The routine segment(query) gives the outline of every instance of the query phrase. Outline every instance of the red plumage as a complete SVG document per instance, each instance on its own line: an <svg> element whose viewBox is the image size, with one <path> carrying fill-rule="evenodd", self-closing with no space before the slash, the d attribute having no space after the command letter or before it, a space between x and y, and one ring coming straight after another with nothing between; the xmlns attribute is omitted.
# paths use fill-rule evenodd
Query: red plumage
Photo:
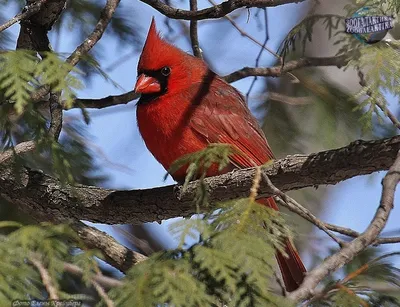
<svg viewBox="0 0 400 307"><path fill-rule="evenodd" d="M251 167L255 165L261 165L274 158L273 154L261 129L247 107L243 98L239 92L210 70L202 60L188 54L168 43L159 37L153 19L138 65L138 79L135 90L142 93L137 110L137 119L140 132L149 150L162 165L168 170L171 164L183 155L195 152L205 148L210 143L228 143L236 146L245 155L232 155L231 160L231 166L227 169ZM297 252L290 242L285 240L285 251L289 257L284 257L281 253L277 253L277 258L287 290L292 292L301 284L306 270ZM272 198L258 200L258 202L278 211L277 205ZM183 181L186 174L186 169L182 169L171 175L176 181ZM219 174L217 167L212 167L207 171L207 177Z"/></svg>

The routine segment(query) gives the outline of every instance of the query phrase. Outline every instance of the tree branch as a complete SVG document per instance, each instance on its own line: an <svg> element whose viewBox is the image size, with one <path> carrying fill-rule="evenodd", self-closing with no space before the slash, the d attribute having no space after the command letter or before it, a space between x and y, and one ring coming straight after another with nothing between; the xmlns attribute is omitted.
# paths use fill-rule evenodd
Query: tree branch
<svg viewBox="0 0 400 307"><path fill-rule="evenodd" d="M110 299L106 292L100 284L95 281L91 281L92 284L98 294L103 300L107 307L113 307L115 306L114 302Z"/></svg>
<svg viewBox="0 0 400 307"><path fill-rule="evenodd" d="M88 53L93 47L101 38L105 31L112 17L120 2L120 0L107 0L107 2L100 14L100 17L93 31L75 50L67 59L66 62L67 62L74 66L78 63L82 56Z"/></svg>
<svg viewBox="0 0 400 307"><path fill-rule="evenodd" d="M119 95L111 96L111 95L103 98L97 99L76 99L73 105L73 108L82 107L89 108L93 108L100 109L108 107L117 105L126 104L131 101L139 98L140 94L135 93L132 89L132 91Z"/></svg>
<svg viewBox="0 0 400 307"><path fill-rule="evenodd" d="M33 257L32 256L29 260L32 264L39 271L44 287L45 285L46 291L48 292L50 300L57 300L59 299L56 288L53 284L52 280L49 273L40 260Z"/></svg>
<svg viewBox="0 0 400 307"><path fill-rule="evenodd" d="M385 103L377 99L375 99L375 103L388 118L397 129L400 129L400 122L397 118L387 107ZM358 76L360 80L359 83L362 87L368 87L367 83L365 79L364 74L361 69L357 67L358 72ZM367 95L371 97L372 97L372 92L369 88L367 91Z"/></svg>
<svg viewBox="0 0 400 307"><path fill-rule="evenodd" d="M190 23L190 36L192 48L194 56L201 58L202 58L202 53L200 47L198 36L198 24L197 20L191 20ZM194 12L197 11L197 0L190 0L190 10Z"/></svg>
<svg viewBox="0 0 400 307"><path fill-rule="evenodd" d="M227 82L231 83L250 76L278 77L283 74L300 68L314 66L333 66L342 67L346 65L348 61L348 58L343 56L335 56L333 57L318 57L300 58L300 59L287 62L284 66L279 65L279 66L260 68L254 68L246 67L223 77ZM77 108L81 107L102 109L111 106L125 104L140 97L133 90L124 94L96 99L76 99L76 100L72 108ZM293 101L296 101L293 97ZM290 102L293 103L297 102Z"/></svg>
<svg viewBox="0 0 400 307"><path fill-rule="evenodd" d="M65 7L66 0L54 0L52 1L46 1L39 6L39 10L28 18L27 17L21 21L21 26L17 42L17 49L22 49L33 50L38 52L47 51L49 48L49 40L47 36L48 32L59 17Z"/></svg>
<svg viewBox="0 0 400 307"><path fill-rule="evenodd" d="M41 8L44 3L48 1L49 0L40 0L36 2L35 2L24 8L23 12L19 13L14 17L6 22L0 26L0 32L2 32L16 23L20 21L28 18L38 12Z"/></svg>
<svg viewBox="0 0 400 307"><path fill-rule="evenodd" d="M191 182L184 191L180 185L141 190L123 191L109 190L95 187L80 185L75 186L63 185L58 180L37 171L26 169L21 174L14 174L11 163L5 163L0 173L0 195L26 212L41 216L43 221L52 217L57 220L83 220L111 224L118 224L139 223L157 221L179 216L186 217L196 213L193 201L197 188L197 182ZM400 135L395 137L376 141L356 141L345 147L333 150L307 155L294 155L276 161L263 171L281 192L326 184L334 184L353 177L388 169L395 159L400 146ZM234 171L224 175L208 178L205 181L208 187L209 201L213 204L220 201L242 197L248 197L254 175L254 168ZM267 197L273 194L269 187L263 184L259 190L259 197Z"/></svg>
<svg viewBox="0 0 400 307"><path fill-rule="evenodd" d="M92 279L104 288L106 289L110 289L116 287L122 286L123 282L117 279L105 276L101 274L97 274L92 277ZM78 266L70 263L65 263L63 264L64 268L64 271L70 273L79 277L82 277L84 273L82 269Z"/></svg>
<svg viewBox="0 0 400 307"><path fill-rule="evenodd" d="M283 65L279 65L272 67L245 67L228 75L224 77L225 81L230 83L251 76L278 77L285 73L301 68L305 67L318 66L336 66L340 68L348 64L349 57L340 55L342 56L324 57L306 57L295 60L289 61Z"/></svg>
<svg viewBox="0 0 400 307"><path fill-rule="evenodd" d="M107 2L100 14L100 17L93 31L75 50L65 61L69 63L73 66L77 65L83 55L87 54L95 45L101 38L105 31L114 13L120 2L120 0L107 0ZM31 94L31 100L34 102L39 102L50 90L49 86L43 86Z"/></svg>
<svg viewBox="0 0 400 307"><path fill-rule="evenodd" d="M197 11L191 11L179 9L170 6L164 3L159 0L140 0L143 2L151 6L162 14L168 17L175 19L195 20L210 19L220 18L228 14L237 9L247 7L245 8L255 7L259 8L266 7L272 7L290 3L298 3L306 0L229 0L217 5L204 9Z"/></svg>
<svg viewBox="0 0 400 307"><path fill-rule="evenodd" d="M375 241L385 226L391 211L394 205L394 195L396 187L400 180L400 151L398 151L396 160L395 161L382 181L383 188L379 207L378 207L374 217L365 231L359 236L337 252L328 258L318 266L308 273L301 286L296 290L290 293L289 297L295 301L299 301L307 299L313 294L314 290L320 281L331 273L352 260L359 253Z"/></svg>
<svg viewBox="0 0 400 307"><path fill-rule="evenodd" d="M101 251L105 257L105 260L111 265L119 270L124 273L134 265L142 261L147 259L147 257L137 252L133 251L119 243L112 237L104 232L101 231L96 228L86 225L84 223L77 221L71 225L73 229L77 232L79 236L85 243L88 248L93 248L97 249Z"/></svg>

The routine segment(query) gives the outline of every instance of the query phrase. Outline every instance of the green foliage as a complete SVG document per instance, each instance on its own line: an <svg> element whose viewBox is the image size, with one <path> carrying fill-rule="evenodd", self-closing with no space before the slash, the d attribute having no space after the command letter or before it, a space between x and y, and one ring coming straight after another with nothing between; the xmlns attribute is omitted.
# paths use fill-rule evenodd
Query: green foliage
<svg viewBox="0 0 400 307"><path fill-rule="evenodd" d="M217 164L219 172L220 171L227 167L230 161L230 155L235 153L240 154L232 145L226 144L212 143L207 146L204 150L197 151L197 152L188 154L183 156L174 162L171 166L168 171L169 174L172 174L179 170L183 167L187 167L187 174L185 180L185 187L188 183L188 182L199 177L199 176L204 178L209 168L215 164Z"/></svg>
<svg viewBox="0 0 400 307"><path fill-rule="evenodd" d="M379 112L379 105L386 107L388 103L385 96L389 93L396 97L400 97L400 88L399 84L400 76L400 65L399 54L400 43L396 42L389 44L385 42L380 42L373 45L364 47L359 50L359 54L357 58L352 58L348 65L353 67L362 69L366 85L356 94L355 98L361 101L357 108L367 110L361 120L366 125L371 125L373 112L382 119L382 116Z"/></svg>
<svg viewBox="0 0 400 307"><path fill-rule="evenodd" d="M4 93L5 98L13 100L16 112L19 114L23 113L24 108L28 102L30 95L34 88L32 83L36 85L35 72L38 59L33 52L17 50L19 51L13 51L5 52L0 54L0 90L5 92Z"/></svg>
<svg viewBox="0 0 400 307"><path fill-rule="evenodd" d="M82 89L82 83L74 76L69 73L74 69L70 64L62 61L56 54L49 52L44 53L41 62L34 52L25 50L17 50L4 52L0 54L0 91L4 92L5 98L13 101L17 114L21 114L29 102L32 91L40 85L48 85L54 92L62 92L65 105L70 107L73 102L75 95L75 89Z"/></svg>
<svg viewBox="0 0 400 307"><path fill-rule="evenodd" d="M388 103L386 98L389 93L395 97L399 97L400 91L399 73L400 69L400 62L399 57L400 43L397 41L383 41L370 45L362 43L352 35L344 32L344 23L345 17L349 17L359 9L366 6L370 7L371 12L375 12L380 14L397 16L400 10L400 2L397 0L378 1L374 0L363 0L346 5L347 16L329 15L312 15L308 16L292 29L282 43L280 49L280 54L285 58L288 54L291 46L293 51L298 43L301 46L304 54L307 41L311 41L314 27L322 24L325 28L329 39L336 37L334 45L339 45L340 48L336 55L343 55L350 59L345 68L346 69L350 67L362 72L363 80L360 80L362 86L361 90L354 94L350 99L359 101L359 104L353 110L362 110L363 114L359 119L364 132L372 131L375 117L380 124L384 123L383 115L385 115Z"/></svg>
<svg viewBox="0 0 400 307"><path fill-rule="evenodd" d="M286 37L281 44L279 49L279 53L284 59L290 51L295 51L297 44L300 44L301 49L303 54L304 54L307 42L311 42L312 38L313 30L316 25L322 25L328 32L328 37L331 38L338 32L341 25L344 21L345 17L337 15L332 14L316 15L317 14L308 16L304 19L290 31Z"/></svg>
<svg viewBox="0 0 400 307"><path fill-rule="evenodd" d="M44 223L40 225L36 225L22 226L14 222L0 222L0 228L8 227L17 228L6 235L0 235L0 256L2 260L0 263L0 306L9 306L12 301L16 299L44 299L48 296L42 277L37 268L31 261L39 261L43 266L57 291L58 294L61 299L91 299L82 295L73 294L68 292L60 285L60 281L65 277L64 266L65 262L76 264L80 266L83 270L84 275L88 280L97 272L98 268L93 256L98 256L98 252L84 252L77 254L73 249L77 247L82 248L84 247L78 238L76 233L70 229L67 225L58 225L56 226Z"/></svg>
<svg viewBox="0 0 400 307"><path fill-rule="evenodd" d="M75 183L73 182L90 183L88 175L93 169L93 159L90 152L86 147L87 140L83 136L84 127L65 123L60 143L54 140L52 136L47 133L49 123L48 119L49 115L46 105L42 106L43 102L31 103L30 95L41 85L49 85L52 92L62 92L61 99L64 107L71 107L75 98L75 90L82 88L82 82L78 79L77 72L70 64L64 61L63 56L50 52L41 53L42 61L38 58L34 52L23 50L0 52L0 124L1 146L3 150L13 148L15 142L20 142L33 139L37 144L37 150L24 157L32 162L32 167L40 167L59 177L62 182ZM92 176L95 181L104 180L99 176ZM95 65L93 61L89 63ZM85 120L89 120L86 115Z"/></svg>
<svg viewBox="0 0 400 307"><path fill-rule="evenodd" d="M120 306L154 306L166 304L173 306L219 306L225 304L229 306L278 306L282 304L290 307L290 303L270 290L275 264L274 255L277 249L283 252L282 240L291 236L278 212L261 205L250 198L244 198L218 204L218 210L203 214L201 218L180 221L171 227L174 234L179 236L180 245L176 250L155 254L143 263L137 265L130 270L122 287L110 291L109 296ZM205 149L183 157L174 164L172 170L177 170L184 166L189 165L188 177L205 171L212 165L218 164L221 170L229 164L229 156L235 153L231 146L223 144L212 144ZM199 237L198 242L189 247L185 245L187 235L193 239ZM199 189L198 197L208 198L200 195L207 193L206 189ZM199 186L204 178L200 177Z"/></svg>
<svg viewBox="0 0 400 307"><path fill-rule="evenodd" d="M246 198L220 204L221 208L217 211L204 215L202 219L190 220L187 228L182 234L200 234L200 241L187 249L178 248L174 251L158 253L149 258L146 262L137 265L129 271L123 286L110 291L110 297L114 299L118 306L154 306L167 303L173 306L217 306L224 303L230 306L278 306L282 304L290 306L289 302L270 291L273 271L275 265L274 256L276 249L281 249L282 237L288 237L289 233L278 213ZM183 223L179 222L177 232L181 232ZM183 237L180 242L185 242Z"/></svg>
<svg viewBox="0 0 400 307"><path fill-rule="evenodd" d="M63 103L67 108L71 107L74 101L75 97L75 90L84 88L81 81L75 76L70 72L76 72L76 69L70 64L64 61L56 54L52 52L47 52L42 54L42 60L37 64L35 73L37 77L42 85L49 85L53 92L62 92Z"/></svg>

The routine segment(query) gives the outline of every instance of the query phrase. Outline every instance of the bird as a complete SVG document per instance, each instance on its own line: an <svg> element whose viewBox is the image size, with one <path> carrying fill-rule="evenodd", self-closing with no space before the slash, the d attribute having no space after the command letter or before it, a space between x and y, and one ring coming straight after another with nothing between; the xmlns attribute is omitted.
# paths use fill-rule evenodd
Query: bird
<svg viewBox="0 0 400 307"><path fill-rule="evenodd" d="M215 176L235 169L252 167L256 165L262 165L275 158L265 136L258 123L249 110L243 97L240 92L212 71L203 60L183 51L163 39L158 32L153 17L144 46L139 59L137 70L138 76L134 91L140 95L137 105L137 122L140 133L148 149L156 159L168 171L173 162L185 155L205 149L211 143L223 143L235 146L241 153L230 156L229 166L222 170L213 164L206 172L206 176ZM285 255L278 251L276 257L286 289L289 293L298 288L305 277L306 269L296 249L289 239L284 239L284 245ZM171 174L174 180L182 183L185 179L187 166L183 166ZM279 210L273 198L265 198L256 201L272 209Z"/></svg>

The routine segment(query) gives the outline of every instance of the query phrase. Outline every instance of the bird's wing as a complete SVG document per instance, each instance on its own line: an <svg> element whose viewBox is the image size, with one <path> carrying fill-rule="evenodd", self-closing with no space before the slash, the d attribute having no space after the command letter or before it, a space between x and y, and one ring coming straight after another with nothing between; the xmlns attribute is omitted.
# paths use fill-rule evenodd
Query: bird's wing
<svg viewBox="0 0 400 307"><path fill-rule="evenodd" d="M240 155L232 155L231 160L234 165L241 168L251 167L255 165L261 165L274 158L273 154L261 129L257 121L251 114L245 103L244 99L239 92L224 81L217 77L209 86L207 93L200 98L200 102L196 104L194 113L190 121L190 127L210 143L225 143L234 145L244 154Z"/></svg>

